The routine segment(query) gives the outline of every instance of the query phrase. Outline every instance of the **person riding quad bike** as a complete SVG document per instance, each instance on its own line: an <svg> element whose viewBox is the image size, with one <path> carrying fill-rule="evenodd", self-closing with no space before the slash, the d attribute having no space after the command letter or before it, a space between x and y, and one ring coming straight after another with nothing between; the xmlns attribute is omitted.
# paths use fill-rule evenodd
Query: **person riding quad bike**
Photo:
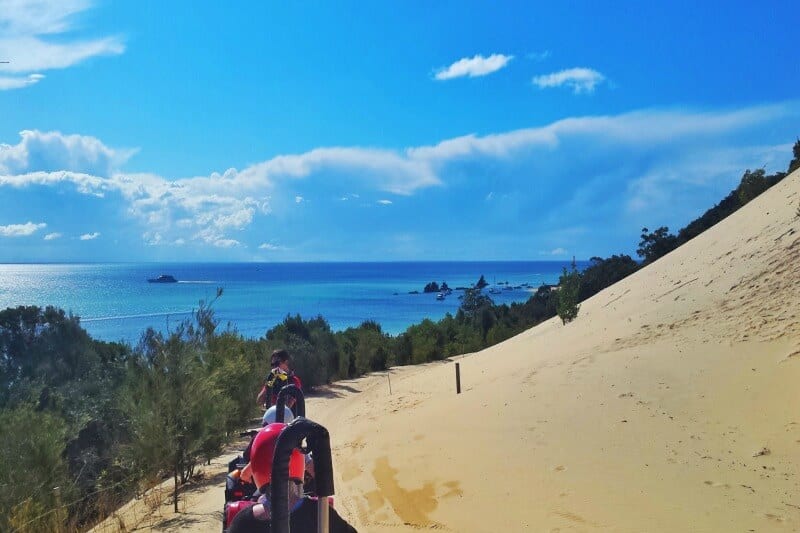
<svg viewBox="0 0 800 533"><path fill-rule="evenodd" d="M253 479L261 495L256 504L243 509L231 521L228 533L266 532L271 531L272 508L270 500L273 464L273 459L278 438L287 426L281 423L273 423L262 429L253 441L250 456L250 465ZM303 478L306 466L303 455L298 448L293 448L289 457L288 476L288 493L289 522L291 531L302 532L315 532L319 512L316 500L303 495ZM332 507L328 512L331 533L356 533L355 529L346 522ZM305 422L304 418L294 422Z"/></svg>
<svg viewBox="0 0 800 533"><path fill-rule="evenodd" d="M265 380L265 382L257 397L258 404L268 408L276 403L278 394L285 385L295 385L298 389L302 390L302 382L289 367L290 357L287 351L280 349L273 352L271 358L271 369ZM288 405L292 407L291 400Z"/></svg>

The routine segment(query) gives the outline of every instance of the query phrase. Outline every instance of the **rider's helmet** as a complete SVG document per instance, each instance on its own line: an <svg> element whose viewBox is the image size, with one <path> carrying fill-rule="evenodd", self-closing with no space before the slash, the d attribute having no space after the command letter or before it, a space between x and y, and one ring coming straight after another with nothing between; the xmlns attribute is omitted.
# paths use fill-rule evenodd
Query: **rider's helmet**
<svg viewBox="0 0 800 533"><path fill-rule="evenodd" d="M262 420L262 427L276 422L277 410L277 406L273 404L265 413ZM284 407L284 423L288 424L290 422L295 418L292 412L288 407Z"/></svg>
<svg viewBox="0 0 800 533"><path fill-rule="evenodd" d="M277 440L286 425L281 423L272 423L261 430L255 438L252 445L250 457L250 463L252 470L252 475L257 488L261 489L271 481L272 465L274 452ZM298 449L294 449L289 459L289 478L302 482L304 477L305 467L305 459Z"/></svg>

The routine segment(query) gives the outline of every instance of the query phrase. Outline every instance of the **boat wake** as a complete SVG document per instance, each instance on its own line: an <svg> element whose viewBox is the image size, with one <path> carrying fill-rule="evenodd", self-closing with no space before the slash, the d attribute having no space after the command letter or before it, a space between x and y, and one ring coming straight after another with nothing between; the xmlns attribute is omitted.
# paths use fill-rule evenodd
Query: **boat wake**
<svg viewBox="0 0 800 533"><path fill-rule="evenodd" d="M80 317L81 322L92 322L114 320L120 320L140 318L178 316L182 316L191 315L193 311L176 311L172 312L167 312L149 313L126 315L120 315L101 317Z"/></svg>

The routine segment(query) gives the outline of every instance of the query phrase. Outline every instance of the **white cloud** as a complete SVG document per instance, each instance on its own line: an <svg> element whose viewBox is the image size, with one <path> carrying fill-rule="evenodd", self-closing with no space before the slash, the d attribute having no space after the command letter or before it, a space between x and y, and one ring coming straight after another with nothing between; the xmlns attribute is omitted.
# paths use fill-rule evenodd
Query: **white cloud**
<svg viewBox="0 0 800 533"><path fill-rule="evenodd" d="M13 224L2 226L0 226L0 237L18 237L29 236L41 229L46 227L46 223L34 223L30 221L24 224Z"/></svg>
<svg viewBox="0 0 800 533"><path fill-rule="evenodd" d="M391 200L381 199L382 200L378 200L377 203L383 205L392 205L393 202Z"/></svg>
<svg viewBox="0 0 800 533"><path fill-rule="evenodd" d="M529 53L526 57L535 61L543 61L551 57L551 50L545 50L540 52L533 52Z"/></svg>
<svg viewBox="0 0 800 533"><path fill-rule="evenodd" d="M273 214L273 208L283 211L303 196L296 192L302 180L311 188L324 184L347 191L355 185L367 190L408 196L430 187L453 187L462 178L464 165L484 165L491 160L491 181L476 182L473 198L489 200L508 197L507 183L513 182L521 169L537 178L537 194L543 198L548 174L541 172L542 165L555 165L564 173L574 166L572 159L562 160L568 150L579 150L588 162L606 156L610 150L634 154L665 153L664 147L708 146L717 139L800 115L798 104L790 103L717 111L650 109L609 116L571 117L545 125L480 136L471 134L401 150L354 147L317 148L300 154L279 155L239 170L233 168L209 175L174 179L146 173L122 173L118 167L130 153L108 147L94 137L23 131L19 145L0 145L0 187L57 186L72 184L80 194L106 195L106 201L122 198L130 215L142 224L143 242L166 244L191 240L215 247L241 246L244 239L232 234L252 227L261 215ZM645 209L652 201L632 184L627 193L632 198L629 210ZM639 179L645 188L648 176L664 170L653 168L631 177L627 184ZM503 204L506 216L513 216L515 207ZM359 199L357 193L346 193L340 198ZM505 166L526 165L505 173ZM591 154L587 150L601 145L603 149ZM665 179L659 176L657 186L664 187ZM602 175L597 174L598 187L602 186Z"/></svg>
<svg viewBox="0 0 800 533"><path fill-rule="evenodd" d="M284 248L283 247L269 243L263 243L257 247L261 250L274 251L281 250Z"/></svg>
<svg viewBox="0 0 800 533"><path fill-rule="evenodd" d="M142 238L145 244L152 246L157 246L165 243L164 242L162 236L160 232L154 231L150 231L142 233Z"/></svg>
<svg viewBox="0 0 800 533"><path fill-rule="evenodd" d="M0 64L0 73L15 73L23 76L0 77L0 90L19 88L32 85L43 78L39 71L66 68L96 56L117 55L124 52L125 47L119 37L103 37L94 39L78 40L73 37L76 27L73 23L74 17L92 7L92 2L87 0L66 0L52 1L30 0L0 0L0 57L8 59L8 63Z"/></svg>
<svg viewBox="0 0 800 533"><path fill-rule="evenodd" d="M0 90L6 90L22 88L35 84L46 77L40 74L30 74L24 77L14 76L0 76Z"/></svg>
<svg viewBox="0 0 800 533"><path fill-rule="evenodd" d="M575 94L588 93L594 92L596 86L601 83L606 79L604 75L597 71L589 68L571 68L561 71L535 77L532 80L533 84L541 88L547 88L564 86L571 87Z"/></svg>
<svg viewBox="0 0 800 533"><path fill-rule="evenodd" d="M297 203L298 204L303 202L304 200L305 199L301 196L295 196L295 203Z"/></svg>
<svg viewBox="0 0 800 533"><path fill-rule="evenodd" d="M6 175L17 176L21 175L62 171L86 174L86 180L95 182L84 185L96 192L103 187L96 177L110 177L114 171L128 160L135 150L115 149L110 148L94 137L79 135L65 135L58 132L43 132L36 130L24 130L20 132L21 141L15 145L0 144L0 181ZM39 176L45 180L55 179L52 175L43 174Z"/></svg>
<svg viewBox="0 0 800 533"><path fill-rule="evenodd" d="M478 77L487 75L497 71L503 68L513 59L513 55L493 54L487 57L478 54L471 58L463 58L446 67L438 68L435 77L436 80L447 80L464 76L473 77Z"/></svg>
<svg viewBox="0 0 800 533"><path fill-rule="evenodd" d="M540 255L555 256L563 256L568 254L567 250L561 247L559 247L548 251L544 251L540 252Z"/></svg>
<svg viewBox="0 0 800 533"><path fill-rule="evenodd" d="M78 238L82 241L94 240L100 236L100 232L93 232L91 233L83 234Z"/></svg>
<svg viewBox="0 0 800 533"><path fill-rule="evenodd" d="M62 234L57 232L53 232L55 233L50 233L44 236L44 240L48 241L57 239L62 237Z"/></svg>
<svg viewBox="0 0 800 533"><path fill-rule="evenodd" d="M676 192L684 188L711 187L719 190L720 194L726 193L734 183L731 183L731 177L741 176L744 170L755 161L772 169L783 168L787 154L791 153L792 144L783 144L772 146L756 146L729 148L711 148L674 155L671 164L652 168L628 183L626 188L627 198L625 207L629 213L646 215L655 209L679 201L675 197Z"/></svg>
<svg viewBox="0 0 800 533"><path fill-rule="evenodd" d="M242 244L238 241L233 239L216 239L212 244L217 247L224 248L229 248L239 246Z"/></svg>

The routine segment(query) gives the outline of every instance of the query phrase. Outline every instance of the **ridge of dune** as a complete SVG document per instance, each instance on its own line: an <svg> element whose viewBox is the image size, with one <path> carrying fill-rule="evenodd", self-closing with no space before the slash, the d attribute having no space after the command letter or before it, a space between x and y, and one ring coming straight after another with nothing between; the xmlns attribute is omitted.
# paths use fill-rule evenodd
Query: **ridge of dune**
<svg viewBox="0 0 800 533"><path fill-rule="evenodd" d="M463 394L455 395L453 365L448 362L392 370L392 395L384 374L340 384L340 397L315 403L309 413L332 430L339 509L363 531L394 531L405 528L456 531L556 531L560 530L665 531L797 530L800 526L800 394L797 387L800 366L800 172L795 172L734 214L661 259L582 303L578 319L565 327L556 318L479 353L460 358Z"/></svg>

